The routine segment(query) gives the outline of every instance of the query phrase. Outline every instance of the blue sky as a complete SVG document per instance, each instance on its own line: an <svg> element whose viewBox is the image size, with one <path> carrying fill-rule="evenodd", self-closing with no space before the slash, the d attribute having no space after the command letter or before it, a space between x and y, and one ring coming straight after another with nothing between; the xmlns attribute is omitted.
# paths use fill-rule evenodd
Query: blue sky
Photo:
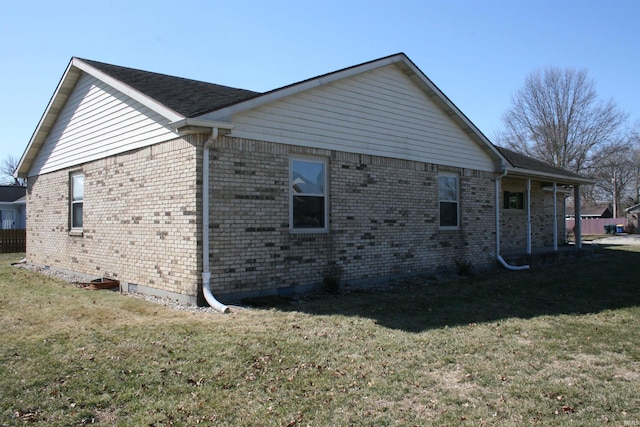
<svg viewBox="0 0 640 427"><path fill-rule="evenodd" d="M0 116L3 122L0 137L0 162L9 154L21 157L72 55L78 57L258 91L266 91L315 76L403 51L490 139L501 129L501 117L510 105L511 96L522 86L527 74L550 65L588 70L602 99L613 98L630 116L629 125L640 117L640 0L519 0L473 0L306 1L184 0L176 1L110 0L70 1L0 0Z"/></svg>

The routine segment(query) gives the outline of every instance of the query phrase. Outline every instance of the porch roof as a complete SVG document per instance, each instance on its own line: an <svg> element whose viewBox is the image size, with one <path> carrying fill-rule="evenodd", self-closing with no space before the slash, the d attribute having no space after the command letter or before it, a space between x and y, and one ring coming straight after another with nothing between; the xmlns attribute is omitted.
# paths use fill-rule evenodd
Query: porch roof
<svg viewBox="0 0 640 427"><path fill-rule="evenodd" d="M496 147L502 156L510 163L506 169L510 175L516 175L565 184L593 184L595 181L570 171L550 165L542 161L524 155L503 147Z"/></svg>

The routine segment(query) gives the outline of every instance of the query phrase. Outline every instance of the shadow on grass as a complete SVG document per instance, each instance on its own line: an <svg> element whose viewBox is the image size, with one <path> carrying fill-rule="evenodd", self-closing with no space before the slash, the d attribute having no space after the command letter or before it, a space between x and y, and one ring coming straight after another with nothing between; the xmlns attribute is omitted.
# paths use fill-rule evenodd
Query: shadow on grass
<svg viewBox="0 0 640 427"><path fill-rule="evenodd" d="M529 318L545 315L572 314L585 314L640 305L640 249L627 249L612 247L602 249L603 255L569 264L542 267L526 271L513 272L501 270L481 276L458 278L448 281L436 281L427 277L417 278L383 289L362 291L298 300L272 300L262 304L284 311L296 311L319 315L340 315L370 318L385 327L413 332L448 326L497 321L508 318Z"/></svg>

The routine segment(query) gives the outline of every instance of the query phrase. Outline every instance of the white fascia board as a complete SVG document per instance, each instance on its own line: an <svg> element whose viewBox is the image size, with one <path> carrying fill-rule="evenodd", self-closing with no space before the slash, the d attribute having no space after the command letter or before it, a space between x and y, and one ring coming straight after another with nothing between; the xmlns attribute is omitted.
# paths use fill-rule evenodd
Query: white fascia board
<svg viewBox="0 0 640 427"><path fill-rule="evenodd" d="M169 123L169 127L177 131L181 128L188 126L200 127L215 128L230 130L234 128L233 124L226 122L217 121L201 119L193 118L182 118L182 119Z"/></svg>
<svg viewBox="0 0 640 427"><path fill-rule="evenodd" d="M478 141L482 143L485 149L499 159L499 163L508 164L508 162L488 139L444 93L407 57L405 55L402 61L412 74L418 78L419 82L431 92L444 110L453 118L458 120L459 124L467 128L469 134L476 137Z"/></svg>
<svg viewBox="0 0 640 427"><path fill-rule="evenodd" d="M557 174L548 173L525 169L506 168L509 176L527 178L536 178L541 181L542 179L558 183L573 184L595 184L597 181L587 178L575 177Z"/></svg>
<svg viewBox="0 0 640 427"><path fill-rule="evenodd" d="M137 101L171 121L176 121L185 117L184 116L165 106L154 99L144 94L124 83L116 79L96 68L78 58L74 57L71 62L72 65L102 81L120 92Z"/></svg>
<svg viewBox="0 0 640 427"><path fill-rule="evenodd" d="M543 191L551 192L555 191L556 193L560 193L569 194L573 193L573 189L565 188L556 186L556 189L554 190L553 186L545 186L544 188L543 186Z"/></svg>
<svg viewBox="0 0 640 427"><path fill-rule="evenodd" d="M45 110L22 156L14 174L15 178L26 178L31 166L56 120L59 113L64 106L74 87L80 76L79 70L72 65L73 59L68 65L53 94L49 101Z"/></svg>
<svg viewBox="0 0 640 427"><path fill-rule="evenodd" d="M230 117L234 114L259 107L263 105L307 90L325 85L335 81L381 67L398 62L406 58L404 54L399 54L353 67L347 68L340 71L330 73L314 78L273 90L257 97L234 105L199 116L200 119L214 120L218 120Z"/></svg>

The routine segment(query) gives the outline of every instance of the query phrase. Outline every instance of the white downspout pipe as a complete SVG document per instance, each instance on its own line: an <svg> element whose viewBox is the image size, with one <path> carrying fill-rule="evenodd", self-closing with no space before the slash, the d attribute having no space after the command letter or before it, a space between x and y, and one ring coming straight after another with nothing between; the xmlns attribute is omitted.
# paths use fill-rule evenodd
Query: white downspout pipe
<svg viewBox="0 0 640 427"><path fill-rule="evenodd" d="M229 307L218 301L212 293L210 285L211 275L210 269L209 254L209 189L210 185L209 178L209 165L210 147L217 138L220 130L216 127L213 127L211 137L204 143L203 150L202 195L202 219L203 269L202 273L203 293L205 299L210 306L221 313L230 313Z"/></svg>
<svg viewBox="0 0 640 427"><path fill-rule="evenodd" d="M499 184L501 179L507 175L507 171L503 169L503 172L500 176L496 177L495 184L495 202L496 238L496 259L505 269L513 271L524 270L531 268L529 265L518 266L514 266L510 265L501 257L500 252L500 217L499 213L500 207L500 189Z"/></svg>

